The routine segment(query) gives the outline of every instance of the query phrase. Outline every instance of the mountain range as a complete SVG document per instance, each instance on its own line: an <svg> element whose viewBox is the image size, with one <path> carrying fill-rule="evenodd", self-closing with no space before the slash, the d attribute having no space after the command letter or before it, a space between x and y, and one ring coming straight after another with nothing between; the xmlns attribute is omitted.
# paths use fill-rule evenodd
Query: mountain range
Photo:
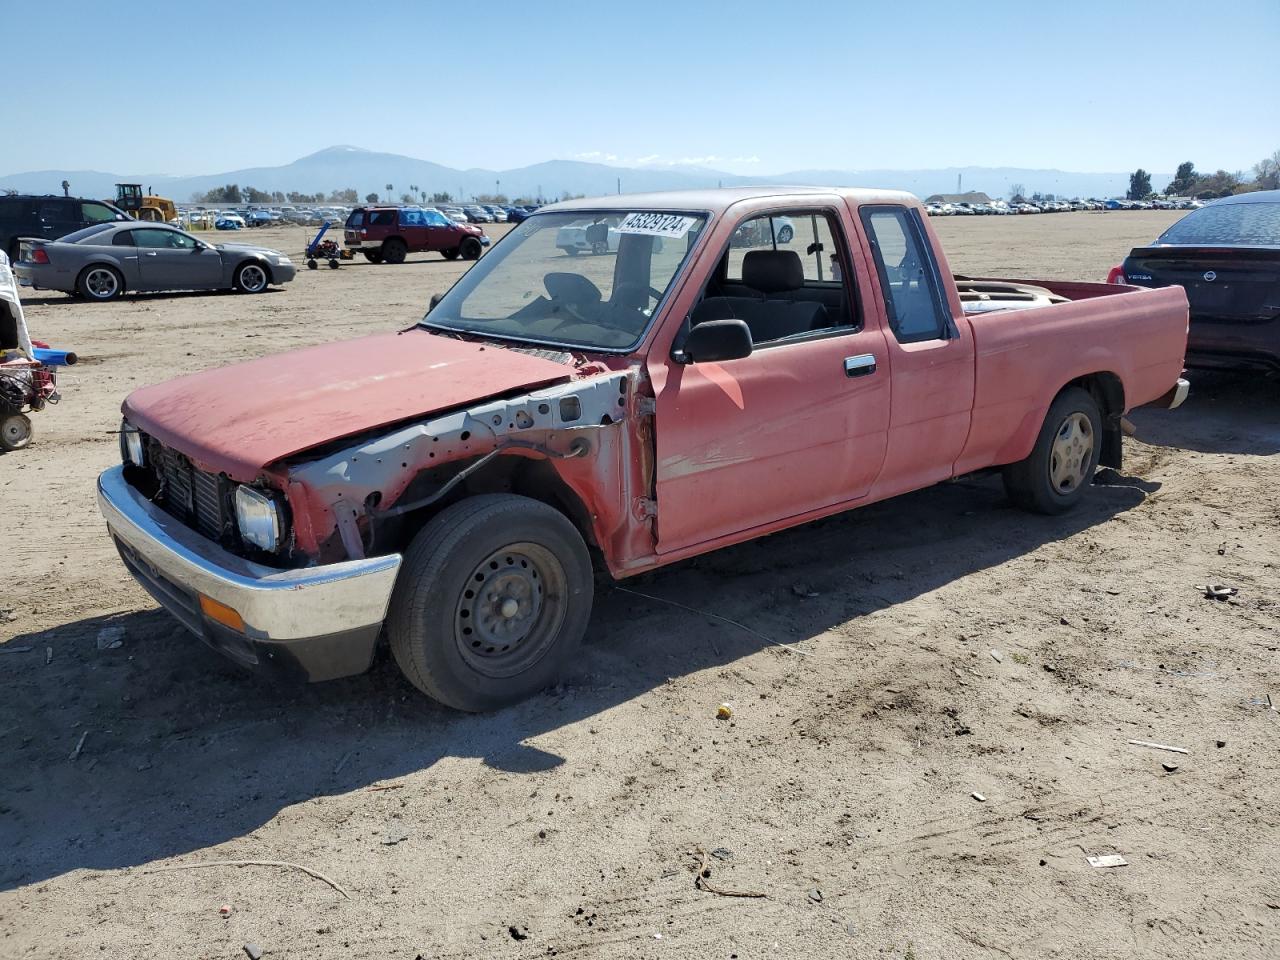
<svg viewBox="0 0 1280 960"><path fill-rule="evenodd" d="M623 167L573 160L553 160L509 170L456 169L417 158L347 146L333 146L281 166L251 168L194 176L131 173L121 174L87 170L48 170L0 175L0 189L28 193L61 193L61 181L68 180L72 194L91 197L113 197L115 182L137 182L179 202L189 202L196 194L230 183L261 189L313 193L353 187L362 198L371 191L386 195L386 184L393 184L392 196L398 197L413 184L426 193L447 192L457 199L498 192L514 197L555 198L563 194L595 196L627 192L755 184L877 187L908 190L920 196L964 190L983 191L993 197L1008 196L1013 185L1023 184L1028 194L1038 192L1070 197L1106 197L1123 195L1128 186L1128 173L1086 173L1010 167L970 167L937 169L801 170L769 175L737 175L700 167L668 166ZM1172 179L1172 174L1152 174L1153 189L1160 190Z"/></svg>

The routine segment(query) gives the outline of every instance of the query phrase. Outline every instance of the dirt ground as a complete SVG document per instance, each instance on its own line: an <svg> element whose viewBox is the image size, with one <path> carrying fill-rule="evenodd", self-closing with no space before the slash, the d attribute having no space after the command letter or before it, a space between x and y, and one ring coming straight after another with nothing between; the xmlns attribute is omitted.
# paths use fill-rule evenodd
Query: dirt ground
<svg viewBox="0 0 1280 960"><path fill-rule="evenodd" d="M32 333L84 357L64 378L64 403L37 416L34 445L0 460L6 533L0 559L0 955L5 957L234 958L251 942L275 958L689 957L694 958L1276 958L1280 953L1280 712L1280 560L1280 387L1273 381L1200 374L1183 410L1136 413L1124 471L1104 475L1080 511L1055 519L1011 509L995 478L948 484L627 581L626 588L735 620L805 653L790 653L724 621L615 589L600 594L580 664L563 685L496 715L462 716L431 705L383 658L367 676L300 689L248 678L188 635L129 579L110 546L93 500L95 474L117 461L118 404L131 388L185 372L410 323L466 266L416 254L405 265L319 269L270 294L146 296L92 306L55 293L27 299ZM1154 212L935 220L956 271L978 275L1095 278L1176 216ZM288 867L165 868L239 859L292 861L329 876L350 895ZM700 848L710 853L711 885L764 896L728 897L694 887ZM299 253L302 228L249 234ZM1210 581L1239 588L1228 603L1202 597ZM96 648L103 626L124 628L118 649ZM1092 868L1093 854L1123 854L1127 867ZM1129 745L1133 738L1184 747L1186 754Z"/></svg>

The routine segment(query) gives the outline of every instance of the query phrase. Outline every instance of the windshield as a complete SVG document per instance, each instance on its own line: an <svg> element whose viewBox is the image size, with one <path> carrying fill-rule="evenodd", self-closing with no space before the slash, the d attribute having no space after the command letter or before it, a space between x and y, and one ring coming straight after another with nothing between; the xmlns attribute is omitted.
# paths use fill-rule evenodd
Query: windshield
<svg viewBox="0 0 1280 960"><path fill-rule="evenodd" d="M620 350L636 345L685 260L706 220L705 216L681 213L623 212L538 214L523 221L451 289L423 322L434 327L593 349Z"/></svg>
<svg viewBox="0 0 1280 960"><path fill-rule="evenodd" d="M1211 204L1187 215L1162 234L1157 242L1163 244L1194 245L1222 245L1235 244L1265 246L1280 246L1280 202L1264 202Z"/></svg>

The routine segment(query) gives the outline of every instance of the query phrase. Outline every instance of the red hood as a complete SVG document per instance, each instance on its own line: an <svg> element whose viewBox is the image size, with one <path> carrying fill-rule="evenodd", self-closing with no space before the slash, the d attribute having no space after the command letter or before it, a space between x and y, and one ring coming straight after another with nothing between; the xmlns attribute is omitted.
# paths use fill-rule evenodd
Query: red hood
<svg viewBox="0 0 1280 960"><path fill-rule="evenodd" d="M403 334L385 334L313 347L189 375L136 390L126 398L122 410L131 423L189 457L202 467L245 482L256 478L264 466L323 443L410 418L422 416L510 392L567 380L574 371L563 364L494 346L461 341L415 329Z"/></svg>

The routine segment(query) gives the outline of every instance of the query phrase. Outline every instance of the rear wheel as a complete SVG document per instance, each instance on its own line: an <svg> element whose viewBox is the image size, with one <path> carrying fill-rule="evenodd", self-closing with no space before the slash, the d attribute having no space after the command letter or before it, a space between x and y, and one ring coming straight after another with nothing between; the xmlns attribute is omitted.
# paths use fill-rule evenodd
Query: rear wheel
<svg viewBox="0 0 1280 960"><path fill-rule="evenodd" d="M83 298L93 301L105 302L119 297L123 291L123 279L115 268L99 264L88 267L82 272L77 280L76 287Z"/></svg>
<svg viewBox="0 0 1280 960"><path fill-rule="evenodd" d="M383 261L389 264L399 264L404 262L407 251L407 246L403 240L396 238L392 238L385 241L382 246L382 257Z"/></svg>
<svg viewBox="0 0 1280 960"><path fill-rule="evenodd" d="M378 264L382 263L383 259L382 251L367 250L362 252L367 261L371 263Z"/></svg>
<svg viewBox="0 0 1280 960"><path fill-rule="evenodd" d="M313 258L307 258L307 265L308 269L312 270L316 270L318 267L317 259Z"/></svg>
<svg viewBox="0 0 1280 960"><path fill-rule="evenodd" d="M339 269L339 260L336 258L330 258L328 261L329 268L334 270Z"/></svg>
<svg viewBox="0 0 1280 960"><path fill-rule="evenodd" d="M1025 509L1044 514L1060 514L1075 506L1091 483L1098 461L1101 443L1101 414L1093 396L1079 387L1069 387L1061 392L1050 407L1031 453L1026 459L1004 468L1004 480L1007 492L1014 503Z"/></svg>
<svg viewBox="0 0 1280 960"><path fill-rule="evenodd" d="M472 238L465 239L460 247L460 252L462 257L467 260L475 260L479 258L482 252L482 247L478 239Z"/></svg>
<svg viewBox="0 0 1280 960"><path fill-rule="evenodd" d="M246 293L260 293L267 289L269 282L269 278L265 268L256 262L247 262L240 265L237 269L234 276L234 286L240 291Z"/></svg>
<svg viewBox="0 0 1280 960"><path fill-rule="evenodd" d="M591 563L581 535L563 514L536 500L506 494L476 496L451 506L429 521L415 538L406 555L391 602L386 629L395 660L410 681L429 696L456 709L472 712L493 709L518 701L551 684L580 643L590 615L593 590Z"/></svg>
<svg viewBox="0 0 1280 960"><path fill-rule="evenodd" d="M7 451L17 451L29 445L33 434L33 428L30 420L26 415L17 413L0 416L0 449Z"/></svg>
<svg viewBox="0 0 1280 960"><path fill-rule="evenodd" d="M458 258L460 252L458 247L451 248L440 250L443 257L448 260L454 260Z"/></svg>

